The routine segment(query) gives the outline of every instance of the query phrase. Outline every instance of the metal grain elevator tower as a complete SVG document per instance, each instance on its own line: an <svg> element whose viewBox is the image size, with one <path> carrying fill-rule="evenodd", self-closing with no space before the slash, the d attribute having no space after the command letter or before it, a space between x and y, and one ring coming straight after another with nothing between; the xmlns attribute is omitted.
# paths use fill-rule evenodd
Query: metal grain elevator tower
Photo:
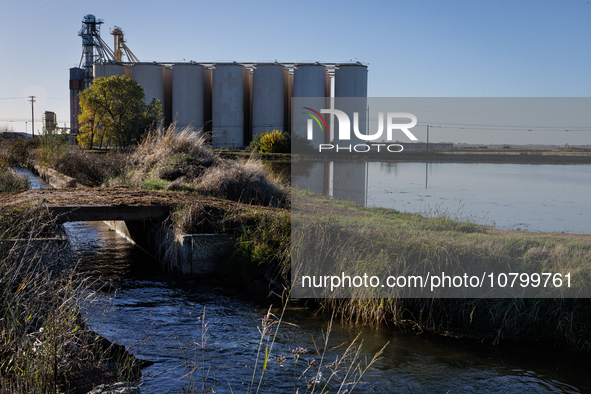
<svg viewBox="0 0 591 394"><path fill-rule="evenodd" d="M79 128L78 121L78 115L81 113L79 103L78 94L87 88L91 86L94 78L94 72L93 67L97 64L122 64L125 55L128 63L134 63L139 62L138 58L132 53L125 43L124 35L122 29L116 26L111 33L114 37L114 45L115 51L111 50L105 42L100 36L100 26L105 22L101 19L97 19L93 14L88 14L83 17L82 26L78 34L82 39L82 43L83 49L79 67L70 69L70 116L72 132L76 134Z"/></svg>

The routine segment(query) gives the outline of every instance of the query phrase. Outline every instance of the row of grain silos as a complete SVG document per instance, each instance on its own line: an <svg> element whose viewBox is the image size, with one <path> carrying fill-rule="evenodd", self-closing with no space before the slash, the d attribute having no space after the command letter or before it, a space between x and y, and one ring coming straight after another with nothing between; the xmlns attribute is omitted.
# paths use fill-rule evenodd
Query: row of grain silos
<svg viewBox="0 0 591 394"><path fill-rule="evenodd" d="M212 146L220 148L242 148L250 142L253 136L273 129L290 130L291 118L291 97L330 97L332 89L329 73L333 69L321 64L298 64L289 66L277 63L256 63L248 66L238 63L217 63L213 64L181 63L168 66L156 63L138 63L131 65L109 64L94 64L94 79L101 76L126 75L143 85L147 103L154 98L162 101L166 125L174 121L179 129L189 125L202 132L212 132L211 137ZM367 66L355 63L334 66L334 97L367 97Z"/></svg>

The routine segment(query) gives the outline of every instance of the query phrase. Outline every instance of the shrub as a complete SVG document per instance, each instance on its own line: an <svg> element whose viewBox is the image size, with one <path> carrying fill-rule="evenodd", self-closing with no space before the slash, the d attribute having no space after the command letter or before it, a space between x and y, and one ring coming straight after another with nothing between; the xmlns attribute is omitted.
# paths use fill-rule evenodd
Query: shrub
<svg viewBox="0 0 591 394"><path fill-rule="evenodd" d="M44 128L43 135L39 137L41 148L41 152L40 150L42 164L49 166L56 166L64 152L67 148L68 136L66 132L60 133L54 133Z"/></svg>
<svg viewBox="0 0 591 394"><path fill-rule="evenodd" d="M260 137L258 142L259 148L259 152L264 153L290 153L290 143L291 145L289 134L279 130L272 130L274 131L263 133Z"/></svg>
<svg viewBox="0 0 591 394"><path fill-rule="evenodd" d="M103 183L108 183L110 179L114 178L122 174L125 168L125 154L117 151L110 151L107 153L92 153L82 151L79 147L73 146L68 146L62 153L57 162L54 166L57 171L74 178L80 183L86 186L94 187L99 186Z"/></svg>
<svg viewBox="0 0 591 394"><path fill-rule="evenodd" d="M252 140L246 148L246 151L251 152L258 152L259 150L260 138L266 133L260 133L262 134L258 134L254 135Z"/></svg>
<svg viewBox="0 0 591 394"><path fill-rule="evenodd" d="M39 138L31 139L19 138L14 140L6 140L3 144L8 151L8 165L15 166L25 166L35 159L37 149L41 143Z"/></svg>

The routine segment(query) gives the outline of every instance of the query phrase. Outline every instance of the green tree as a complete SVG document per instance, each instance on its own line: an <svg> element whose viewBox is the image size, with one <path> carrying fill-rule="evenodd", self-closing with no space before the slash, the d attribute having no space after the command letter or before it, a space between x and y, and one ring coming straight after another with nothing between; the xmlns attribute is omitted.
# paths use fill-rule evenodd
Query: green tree
<svg viewBox="0 0 591 394"><path fill-rule="evenodd" d="M141 136L150 129L155 128L162 122L162 103L154 98L149 104L145 104L145 97L142 85L125 76L112 76L107 78L101 77L95 79L92 86L86 89L79 95L82 112L79 116L80 130L78 138L79 143L87 145L90 150L95 144L99 144L99 148L110 143L118 147L125 148L138 141Z"/></svg>

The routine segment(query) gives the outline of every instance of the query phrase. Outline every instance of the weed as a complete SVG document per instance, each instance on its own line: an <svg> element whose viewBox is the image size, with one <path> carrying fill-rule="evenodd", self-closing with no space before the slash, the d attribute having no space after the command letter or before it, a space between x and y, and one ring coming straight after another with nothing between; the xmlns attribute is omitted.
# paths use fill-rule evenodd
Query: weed
<svg viewBox="0 0 591 394"><path fill-rule="evenodd" d="M293 392L322 393L334 392L339 393L351 393L360 382L365 373L379 360L388 342L368 361L363 356L363 342L359 340L360 334L350 343L331 348L329 339L333 321L328 323L327 331L323 332L323 349L314 349L319 358L303 358L309 350L298 346L291 348L286 358L282 353L276 357L274 350L278 344L276 340L282 326L288 324L284 321L285 305L280 316L273 315L271 307L261 319L261 323L257 328L260 335L252 362L252 372L249 382L241 382L248 387L246 393L260 393L272 386L288 382L293 386ZM209 323L205 323L205 311L203 312L200 330L200 337L193 349L182 349L186 357L192 351L194 360L186 360L187 376L182 391L186 393L202 393L215 392L215 388L218 383L215 376L205 357L205 350L208 338ZM335 349L345 346L332 363L327 360L329 353L334 353ZM293 366L292 373L284 366ZM229 392L234 392L229 381ZM199 369L201 377L197 377Z"/></svg>
<svg viewBox="0 0 591 394"><path fill-rule="evenodd" d="M26 190L30 188L30 183L27 177L21 176L16 173L13 169L7 166L0 163L0 193L9 192L14 192Z"/></svg>
<svg viewBox="0 0 591 394"><path fill-rule="evenodd" d="M165 189L171 182L164 180L160 179L156 180L152 179L151 180L147 180L141 185L141 189L144 190L150 190L157 191Z"/></svg>

